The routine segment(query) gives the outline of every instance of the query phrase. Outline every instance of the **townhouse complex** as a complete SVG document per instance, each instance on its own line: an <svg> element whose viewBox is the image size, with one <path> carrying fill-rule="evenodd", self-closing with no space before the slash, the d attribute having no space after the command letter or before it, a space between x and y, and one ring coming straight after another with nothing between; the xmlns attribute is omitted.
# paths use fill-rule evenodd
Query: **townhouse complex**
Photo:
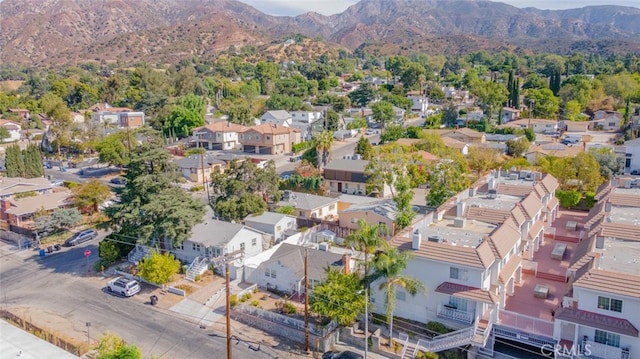
<svg viewBox="0 0 640 359"><path fill-rule="evenodd" d="M507 346L556 358L575 358L579 357L629 359L640 350L639 326L640 288L640 189L636 188L634 180L619 179L602 185L596 195L597 203L589 213L559 210L559 201L554 195L559 183L551 175L527 171L500 171L496 170L392 238L390 245L414 253L405 273L423 282L428 290L413 297L398 288L395 316L425 323L432 321L443 323L456 331L427 340L419 340L415 349L436 352L471 344L471 352L478 357L492 358L499 346ZM375 292L371 295L377 312L384 313L384 293Z"/></svg>

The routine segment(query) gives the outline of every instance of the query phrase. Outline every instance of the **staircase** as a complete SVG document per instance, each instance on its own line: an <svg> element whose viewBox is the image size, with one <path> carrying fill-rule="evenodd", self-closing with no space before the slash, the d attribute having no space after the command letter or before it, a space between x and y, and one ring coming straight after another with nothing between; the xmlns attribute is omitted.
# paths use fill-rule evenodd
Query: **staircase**
<svg viewBox="0 0 640 359"><path fill-rule="evenodd" d="M431 340L427 341L427 340L420 339L414 349L412 356L414 359L419 349L428 352L433 352L435 353L465 345L471 344L475 334L475 327L469 327L464 329L441 335L435 337Z"/></svg>
<svg viewBox="0 0 640 359"><path fill-rule="evenodd" d="M141 260L149 254L149 250L144 248L145 247L135 246L128 254L128 262L134 264L138 263Z"/></svg>
<svg viewBox="0 0 640 359"><path fill-rule="evenodd" d="M206 258L202 258L198 256L193 261L189 266L186 273L185 278L186 279L193 282L195 281L197 276L202 275L208 268L208 261Z"/></svg>

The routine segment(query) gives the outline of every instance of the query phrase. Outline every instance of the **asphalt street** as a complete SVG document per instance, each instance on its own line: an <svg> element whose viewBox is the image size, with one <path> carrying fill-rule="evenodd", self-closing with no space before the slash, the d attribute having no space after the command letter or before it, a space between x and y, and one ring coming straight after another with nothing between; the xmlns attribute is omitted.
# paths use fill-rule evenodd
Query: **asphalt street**
<svg viewBox="0 0 640 359"><path fill-rule="evenodd" d="M108 331L115 333L125 339L129 343L137 345L146 357L153 355L160 358L223 358L226 352L226 341L224 334L202 329L193 322L181 318L175 313L144 303L145 289L135 298L124 298L108 294L104 288L109 279L86 272L98 256L98 243L105 236L102 232L99 237L76 247L66 248L43 257L37 256L37 251L29 250L18 252L0 251L0 297L3 308L20 307L37 308L58 314L72 322L74 328L85 328L87 321L91 323L90 335L93 341ZM233 345L234 358L273 358L288 356L266 347L256 353L243 344ZM84 255L85 249L91 249L91 256L87 259ZM3 247L9 246L2 242Z"/></svg>

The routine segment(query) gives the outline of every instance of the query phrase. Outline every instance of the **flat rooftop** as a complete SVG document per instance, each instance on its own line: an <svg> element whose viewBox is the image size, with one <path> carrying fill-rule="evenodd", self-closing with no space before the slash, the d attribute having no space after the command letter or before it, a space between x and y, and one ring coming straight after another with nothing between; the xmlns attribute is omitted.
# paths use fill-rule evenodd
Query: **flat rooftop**
<svg viewBox="0 0 640 359"><path fill-rule="evenodd" d="M635 275L640 275L640 241L633 241L605 238L604 245L603 253L599 260L598 268L603 270L623 273Z"/></svg>
<svg viewBox="0 0 640 359"><path fill-rule="evenodd" d="M640 188L631 188L615 187L617 188L613 188L612 193L620 194L633 195L640 196Z"/></svg>
<svg viewBox="0 0 640 359"><path fill-rule="evenodd" d="M622 223L636 225L640 225L640 207L625 207L611 206L611 210L609 213L609 217L612 223Z"/></svg>
<svg viewBox="0 0 640 359"><path fill-rule="evenodd" d="M503 194L497 194L496 199L489 199L485 194L480 194L466 199L465 202L467 206L472 206L476 205L482 208L486 208L504 210L510 210L514 208L522 199L521 197Z"/></svg>
<svg viewBox="0 0 640 359"><path fill-rule="evenodd" d="M0 322L0 353L3 358L15 358L32 359L45 358L68 359L77 359L78 357L56 346L2 320Z"/></svg>
<svg viewBox="0 0 640 359"><path fill-rule="evenodd" d="M493 231L497 227L494 225L482 222L467 220L463 228L454 226L454 221L445 219L420 230L423 240L428 240L428 237L433 236L441 236L446 244L475 248L483 241L483 238Z"/></svg>

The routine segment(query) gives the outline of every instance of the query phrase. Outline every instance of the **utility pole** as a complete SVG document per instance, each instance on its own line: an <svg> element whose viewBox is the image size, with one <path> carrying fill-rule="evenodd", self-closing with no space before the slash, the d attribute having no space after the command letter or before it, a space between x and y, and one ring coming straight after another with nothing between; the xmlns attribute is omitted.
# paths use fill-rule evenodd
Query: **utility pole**
<svg viewBox="0 0 640 359"><path fill-rule="evenodd" d="M230 302L230 288L229 267L229 263L233 261L242 257L244 253L243 249L234 252L225 254L224 256L217 257L212 259L211 261L214 267L218 267L220 265L224 263L225 267L225 282L226 302L225 304L226 330L227 359L232 359L232 350L231 343L232 337L231 333L231 329Z"/></svg>
<svg viewBox="0 0 640 359"><path fill-rule="evenodd" d="M226 300L226 329L227 359L232 359L231 342L231 334L230 311L230 295L229 272L229 262L228 259L225 263L225 278Z"/></svg>
<svg viewBox="0 0 640 359"><path fill-rule="evenodd" d="M305 248L305 254L304 267L305 275L304 273L305 279L304 283L305 289L305 298L304 306L305 312L304 317L304 321L305 333L304 331L305 339L305 352L309 352L309 321L308 294L309 290L308 283L308 248Z"/></svg>

